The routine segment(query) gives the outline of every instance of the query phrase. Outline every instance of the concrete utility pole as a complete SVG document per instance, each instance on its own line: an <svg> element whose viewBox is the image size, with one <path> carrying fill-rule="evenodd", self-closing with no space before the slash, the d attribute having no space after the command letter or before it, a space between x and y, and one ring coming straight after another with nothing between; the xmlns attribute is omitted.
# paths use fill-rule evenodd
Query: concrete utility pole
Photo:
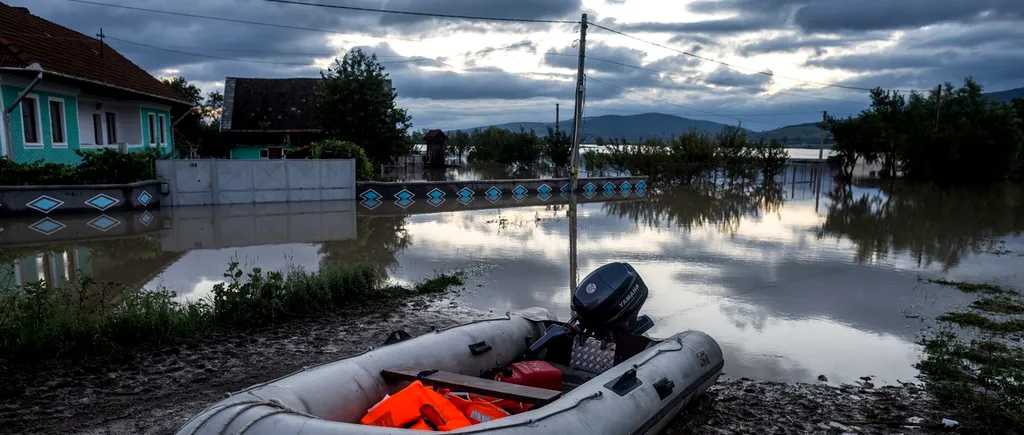
<svg viewBox="0 0 1024 435"><path fill-rule="evenodd" d="M828 115L827 116L827 111L823 111L823 115L821 129L821 135L819 151L819 161L824 159L823 151L824 149L825 135L825 131L827 119Z"/></svg>
<svg viewBox="0 0 1024 435"><path fill-rule="evenodd" d="M581 139L582 119L585 89L584 88L585 54L587 23L587 14L582 14L580 30L578 70L577 83L573 127L573 145L571 166L572 168L570 188L571 193L577 190L580 161L579 148Z"/></svg>

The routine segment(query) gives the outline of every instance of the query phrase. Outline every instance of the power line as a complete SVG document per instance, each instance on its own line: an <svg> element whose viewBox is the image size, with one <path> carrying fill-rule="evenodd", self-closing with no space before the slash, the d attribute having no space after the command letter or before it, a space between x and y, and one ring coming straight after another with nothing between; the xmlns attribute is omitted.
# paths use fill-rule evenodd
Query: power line
<svg viewBox="0 0 1024 435"><path fill-rule="evenodd" d="M790 112L768 113L737 114L746 117L757 117L761 116L765 117L782 116L804 115L809 114L815 114L820 115L821 111L808 111L804 112ZM595 107L592 107L587 110L599 110L616 112L638 114L654 113L649 111L626 110Z"/></svg>
<svg viewBox="0 0 1024 435"><path fill-rule="evenodd" d="M637 95L646 98L654 99L662 102L689 110L703 113L706 115L686 115L689 116L706 116L728 118L736 119L741 122L745 121L747 122L763 124L767 125L784 126L783 124L759 121L749 120L730 114L717 114L700 109L698 109L682 105L658 98L651 98L625 88L602 81L592 77L588 78L607 87L620 90L628 93Z"/></svg>
<svg viewBox="0 0 1024 435"><path fill-rule="evenodd" d="M507 22L541 23L564 24L575 24L580 21L562 20L554 20L534 19L478 16L421 12L391 10L349 6L329 4L310 3L291 0L264 0L265 2L315 7L357 11L428 17L458 19Z"/></svg>
<svg viewBox="0 0 1024 435"><path fill-rule="evenodd" d="M312 66L312 63L281 62L273 61L268 61L253 59L244 59L225 57L189 52L163 47L131 41L110 36L107 36L108 39L132 45L179 54L219 60L265 64L289 66Z"/></svg>
<svg viewBox="0 0 1024 435"><path fill-rule="evenodd" d="M339 35L364 37L388 40L397 40L411 42L426 42L423 40L400 38L390 36L386 37L354 33L348 33L327 29L305 27L263 22L262 22L196 14L138 7L105 3L86 0L64 0L70 2L84 4L153 13L192 18L197 18L218 21L278 28L294 30L299 30Z"/></svg>
<svg viewBox="0 0 1024 435"><path fill-rule="evenodd" d="M590 55L588 53L587 58L601 62L662 74L721 86L737 87L753 89L751 86L741 86L689 76L662 71L642 66L627 64L612 60ZM796 97L838 102L853 105L864 106L865 102L860 102L849 100L835 99L831 98L814 96L784 91L776 91L776 93L795 96ZM552 55L572 57L577 57L573 54L559 53L552 53L550 52L546 54Z"/></svg>
<svg viewBox="0 0 1024 435"><path fill-rule="evenodd" d="M705 57L651 41L594 23L588 23L589 25L639 41L659 47L702 60L719 64L736 69L744 70L764 75L812 84L822 86L851 90L864 91L871 91L871 89L859 87L811 81L779 75L769 72L739 66L715 59Z"/></svg>

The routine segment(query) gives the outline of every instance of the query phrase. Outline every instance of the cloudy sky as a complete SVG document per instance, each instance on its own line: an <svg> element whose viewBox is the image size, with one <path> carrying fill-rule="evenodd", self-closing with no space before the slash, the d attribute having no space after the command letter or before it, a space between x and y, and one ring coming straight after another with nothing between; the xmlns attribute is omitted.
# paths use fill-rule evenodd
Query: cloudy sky
<svg viewBox="0 0 1024 435"><path fill-rule="evenodd" d="M947 81L958 83L971 74L991 92L1024 86L1024 0L533 0L297 0L304 2L462 15L578 21L584 11L592 22L657 44L652 44L591 26L587 38L587 116L657 112L747 126L755 131L819 119L822 110L841 115L854 114L866 106L866 92L849 88L926 89ZM416 128L459 128L515 121L552 121L556 102L562 104L564 120L572 113L578 31L575 24L496 22L360 12L249 0L6 0L9 4L29 7L33 13L92 36L102 28L110 44L158 77L181 75L208 91L223 88L224 77L314 77L336 57L357 46L375 52L386 66ZM97 2L249 22L230 22L104 6ZM681 53L727 62L731 67Z"/></svg>

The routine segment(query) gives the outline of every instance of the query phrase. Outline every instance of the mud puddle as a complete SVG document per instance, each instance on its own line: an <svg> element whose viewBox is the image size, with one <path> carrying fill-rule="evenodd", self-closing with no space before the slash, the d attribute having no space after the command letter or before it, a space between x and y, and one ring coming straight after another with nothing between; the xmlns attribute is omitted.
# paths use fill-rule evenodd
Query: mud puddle
<svg viewBox="0 0 1024 435"><path fill-rule="evenodd" d="M87 361L34 374L0 375L0 432L16 434L159 435L174 433L189 417L231 392L291 373L303 367L331 361L380 345L390 332L401 328L415 336L437 329L498 314L465 309L444 298L412 300L401 310L386 313L370 308L339 313L336 317L287 324L242 335L220 335L198 342L136 356L130 361ZM930 400L917 386L870 388L863 386L840 386L775 383L723 377L707 394L693 404L665 429L665 435L849 433L880 434L914 433L918 430L896 425L866 425L863 421L904 422L912 416L934 421Z"/></svg>

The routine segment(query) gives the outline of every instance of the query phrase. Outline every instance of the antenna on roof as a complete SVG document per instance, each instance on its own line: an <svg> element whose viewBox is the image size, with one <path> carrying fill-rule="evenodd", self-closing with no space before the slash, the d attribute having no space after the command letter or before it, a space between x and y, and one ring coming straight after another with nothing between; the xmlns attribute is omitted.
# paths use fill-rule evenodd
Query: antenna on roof
<svg viewBox="0 0 1024 435"><path fill-rule="evenodd" d="M104 56L104 39L106 35L103 33L103 29L101 28L99 33L96 36L99 38L100 42L100 57L103 58Z"/></svg>

